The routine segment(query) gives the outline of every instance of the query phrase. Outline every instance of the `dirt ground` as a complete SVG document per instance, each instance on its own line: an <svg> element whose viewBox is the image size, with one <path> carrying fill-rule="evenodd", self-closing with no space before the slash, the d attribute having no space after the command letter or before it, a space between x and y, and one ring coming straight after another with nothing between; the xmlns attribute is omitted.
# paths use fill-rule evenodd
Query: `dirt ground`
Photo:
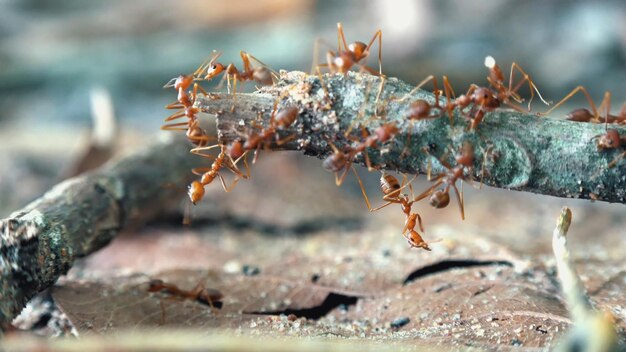
<svg viewBox="0 0 626 352"><path fill-rule="evenodd" d="M399 206L392 205L376 213L368 213L354 179L337 189L332 176L321 169L319 160L288 153L264 154L252 168L252 180L240 182L232 193L225 193L217 184L210 187L203 203L192 209L192 225L183 226L181 208L138 228L129 229L104 249L82 260L47 293L30 306L17 323L43 335L77 335L84 339L153 332L194 331L206 336L284 338L296 344L306 341L350 341L372 346L392 344L410 349L416 346L467 347L493 349L553 347L572 325L559 288L551 245L551 233L562 205L571 206L575 218L569 236L578 271L598 309L612 313L620 328L624 328L626 272L623 245L626 234L618 216L623 206L553 198L502 190L465 188L467 220L461 221L456 203L443 210L432 209L426 203L416 206L425 221L425 240L431 243L432 252L410 248L401 233L404 222ZM219 291L223 297L214 302L174 294L171 290L154 288L156 278L188 292L200 284L205 288ZM380 201L376 173L366 176L366 188L371 198ZM420 177L415 184L416 190L427 188L428 182Z"/></svg>

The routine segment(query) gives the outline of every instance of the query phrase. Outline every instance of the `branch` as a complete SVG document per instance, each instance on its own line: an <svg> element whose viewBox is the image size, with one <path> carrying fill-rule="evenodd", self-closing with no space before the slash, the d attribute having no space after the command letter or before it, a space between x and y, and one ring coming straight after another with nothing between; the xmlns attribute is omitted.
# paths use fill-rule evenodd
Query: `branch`
<svg viewBox="0 0 626 352"><path fill-rule="evenodd" d="M504 109L487 114L476 130L468 131L468 122L456 111L453 126L447 117L410 123L405 118L409 103L416 99L425 99L433 103L435 97L430 93L420 90L403 102L396 101L405 96L413 87L395 78L387 78L378 103L376 97L381 79L375 76L350 72L346 75L323 75L323 86L319 77L297 72L281 72L281 79L276 85L263 88L256 93L236 95L236 102L231 94L212 94L198 97L196 105L205 112L217 114L219 136L222 144L246 136L251 129L250 122L261 117L266 125L275 102L279 102L279 106L297 106L301 112L293 126L280 134L284 137L293 135L297 137L294 141L272 149L302 150L305 154L323 158L333 151L326 140L331 140L340 148L352 144L343 135L353 121L356 127L354 135L359 135L360 123L370 131L385 121L396 121L400 131L394 140L378 149L369 148L368 152L373 164L382 169L398 171L411 174L426 173L430 164L435 172L444 172L443 167L433 155L441 157L449 148L456 150L466 141L473 144L476 156L473 178L479 180L484 165L484 184L494 187L571 198L580 198L626 203L626 162L620 162L613 169L607 166L621 151L599 152L592 137L605 133L605 127L600 124L584 123L539 117ZM624 135L626 128L614 126ZM363 156L358 156L357 162L363 164ZM447 163L453 163L452 152ZM425 147L431 154L424 152Z"/></svg>
<svg viewBox="0 0 626 352"><path fill-rule="evenodd" d="M95 172L67 180L61 183L40 198L0 222L0 328L6 329L14 318L34 295L48 287L69 270L76 258L85 256L101 248L113 239L125 225L134 220L145 219L155 214L176 199L182 192L166 185L186 180L191 174L188 170L200 159L189 154L190 144L183 138L170 138L169 142L158 143L114 163L109 164Z"/></svg>

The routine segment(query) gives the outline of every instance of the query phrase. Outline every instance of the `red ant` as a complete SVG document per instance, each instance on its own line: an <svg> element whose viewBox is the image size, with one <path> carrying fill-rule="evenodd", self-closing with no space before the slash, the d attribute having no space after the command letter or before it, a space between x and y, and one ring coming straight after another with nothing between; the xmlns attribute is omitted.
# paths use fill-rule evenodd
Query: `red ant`
<svg viewBox="0 0 626 352"><path fill-rule="evenodd" d="M327 170L335 173L336 186L340 186L343 182L349 170L352 166L353 160L358 153L364 152L367 147L375 147L392 139L398 132L398 128L395 123L386 123L376 128L373 134L366 136L364 140L348 148L347 152L340 151L332 142L328 142L334 152L324 159L323 163L323 167ZM365 162L369 170L373 170L368 154L364 153ZM339 175L343 170L343 173L340 177ZM363 129L364 134L367 132Z"/></svg>
<svg viewBox="0 0 626 352"><path fill-rule="evenodd" d="M197 80L209 80L223 73L226 74L222 80L227 79L227 86L229 94L231 90L231 80L233 88L233 95L237 90L237 81L254 81L262 85L272 85L277 78L277 74L271 70L262 62L250 54L244 51L240 51L240 55L243 63L243 71L239 71L233 63L226 66L215 61L221 56L221 52L214 52L213 55L203 63L198 68L193 75ZM262 66L252 67L251 61L255 61ZM236 95L234 97L236 102Z"/></svg>
<svg viewBox="0 0 626 352"><path fill-rule="evenodd" d="M289 128L295 121L299 113L299 109L294 106L285 107L280 109L277 108L278 102L275 102L273 110L270 117L269 124L266 128L261 128L260 132L253 132L248 135L245 142L242 147L245 151L255 150L255 156L252 163L256 162L260 148L269 144L272 138L276 139L276 144L280 146L294 139L295 135L290 136L286 138L279 139L278 131Z"/></svg>
<svg viewBox="0 0 626 352"><path fill-rule="evenodd" d="M447 206L450 200L449 191L451 187L453 188L459 205L462 219L465 220L463 196L456 186L456 181L460 179L471 183L471 179L464 174L466 169L473 170L474 156L473 148L470 143L465 143L461 149L461 153L455 156L456 164L454 168L442 159L439 159L440 163L447 169L447 171L435 177L435 183L425 191L413 200L418 201L429 196L430 205L436 208L443 208ZM443 188L436 190L439 186L443 186Z"/></svg>
<svg viewBox="0 0 626 352"><path fill-rule="evenodd" d="M198 108L192 107L197 97L197 90L200 89L206 96L207 92L198 85L194 83L194 89L190 98L186 91L193 82L194 75L180 75L170 80L163 88L173 87L178 90L178 97L177 102L167 105L166 109L182 109L176 112L165 119L166 123L187 116L188 122L166 124L161 127L162 130L175 130L186 131L187 137L195 146L205 147L212 138L200 127L196 116L200 111Z"/></svg>
<svg viewBox="0 0 626 352"><path fill-rule="evenodd" d="M547 111L538 115L542 116L549 115L550 113L570 99L578 92L582 92L584 95L592 111L585 108L581 108L573 110L566 115L567 120L579 122L607 123L616 123L621 124L626 122L626 102L622 107L618 115L614 115L610 114L611 98L611 93L606 91L599 107L597 108L591 96L583 86L577 86L560 101L550 109ZM599 112L604 109L605 112L603 117Z"/></svg>
<svg viewBox="0 0 626 352"><path fill-rule="evenodd" d="M202 283L198 283L193 289L188 291L181 289L173 284L166 283L159 279L154 279L149 282L148 292L163 292L182 298L197 301L208 305L212 308L215 308L213 303L219 302L224 297L222 293L215 289L207 288L206 289Z"/></svg>
<svg viewBox="0 0 626 352"><path fill-rule="evenodd" d="M220 152L213 162L211 166L207 168L196 168L192 170L193 173L201 176L200 180L193 181L189 186L188 194L191 201L194 205L202 199L205 193L204 187L212 182L215 178L219 178L225 192L230 192L240 179L249 179L249 168L245 157L247 153L243 153L236 161L230 156L234 149L222 144L217 144L207 147L199 147L191 150L192 153L207 157L202 151L208 150L217 147L221 148ZM224 166L233 172L236 176L230 186L227 186L223 177L219 172ZM236 165L243 157L245 166L248 173L243 174Z"/></svg>
<svg viewBox="0 0 626 352"><path fill-rule="evenodd" d="M346 74L353 66L359 66L361 70L364 70L372 74L382 76L382 31L378 30L374 35L368 45L359 41L347 44L341 22L340 21L337 25L338 48L336 52L329 49L326 56L328 63L316 65L318 54L318 49L319 41L315 42L314 53L313 68L324 66L328 67L331 73L339 73ZM379 69L378 74L372 69L360 63L369 56L370 48L378 37L378 51Z"/></svg>
<svg viewBox="0 0 626 352"><path fill-rule="evenodd" d="M394 176L382 172L380 180L380 184L383 195L383 200L387 202L376 208L372 208L371 204L366 194L361 180L354 168L353 170L361 187L361 190L368 208L370 212L374 212L393 204L400 204L402 210L405 215L405 225L402 232L403 236L407 239L411 247L422 248L426 250L431 250L428 245L423 239L419 233L415 230L415 226L419 225L419 229L424 233L424 229L421 217L418 213L411 213L412 206L416 200L410 198L414 198L412 184L413 179L407 183L407 178L405 174L401 185ZM401 194L402 189L408 186L410 191L410 196L405 194Z"/></svg>
<svg viewBox="0 0 626 352"><path fill-rule="evenodd" d="M505 80L503 71L492 56L487 56L485 59L484 64L489 70L489 75L487 79L491 87L495 90L496 94L495 95L500 103L508 106L518 111L522 111L523 110L509 100L512 99L517 103L521 103L525 100L516 92L527 82L530 90L531 97L528 104L528 111L530 112L531 108L531 104L534 98L535 91L544 104L549 105L549 103L544 100L535 84L530 77L517 63L513 62L510 68L508 88L504 81ZM513 88L513 80L515 73L515 69L524 77Z"/></svg>

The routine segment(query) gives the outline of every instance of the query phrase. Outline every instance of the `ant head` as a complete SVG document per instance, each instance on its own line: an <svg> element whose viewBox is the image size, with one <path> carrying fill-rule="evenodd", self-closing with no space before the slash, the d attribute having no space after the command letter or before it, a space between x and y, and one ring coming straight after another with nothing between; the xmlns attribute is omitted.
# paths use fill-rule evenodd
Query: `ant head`
<svg viewBox="0 0 626 352"><path fill-rule="evenodd" d="M223 72L225 70L225 66L223 64L219 63L214 63L210 64L206 71L205 80L209 80Z"/></svg>
<svg viewBox="0 0 626 352"><path fill-rule="evenodd" d="M203 198L205 191L203 185L198 181L193 181L189 186L188 190L188 194L191 201L194 205Z"/></svg>
<svg viewBox="0 0 626 352"><path fill-rule="evenodd" d="M359 41L349 44L347 50L353 55L354 59L354 61L359 61L365 57L367 56L367 45L364 43Z"/></svg>
<svg viewBox="0 0 626 352"><path fill-rule="evenodd" d="M443 190L438 190L433 193L429 199L429 201L430 205L436 208L442 208L446 207L449 203L450 200L449 193Z"/></svg>
<svg viewBox="0 0 626 352"><path fill-rule="evenodd" d="M621 140L618 131L614 129L608 129L605 135L595 136L599 138L598 139L597 146L598 150L611 149L616 149L620 144Z"/></svg>
<svg viewBox="0 0 626 352"><path fill-rule="evenodd" d="M474 103L481 106L488 106L490 107L494 105L495 98L493 93L490 88L482 87L478 87L473 93L471 98Z"/></svg>
<svg viewBox="0 0 626 352"><path fill-rule="evenodd" d="M422 99L418 99L410 105L409 114L408 118L417 120L427 118L430 116L430 112L431 108L430 104L426 101Z"/></svg>

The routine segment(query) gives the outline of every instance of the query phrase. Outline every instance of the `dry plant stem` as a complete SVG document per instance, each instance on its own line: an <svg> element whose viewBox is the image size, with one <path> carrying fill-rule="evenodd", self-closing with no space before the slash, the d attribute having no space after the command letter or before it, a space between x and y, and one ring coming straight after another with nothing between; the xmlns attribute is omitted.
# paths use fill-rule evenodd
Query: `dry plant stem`
<svg viewBox="0 0 626 352"><path fill-rule="evenodd" d="M177 183L182 188L190 174L189 170L201 160L189 154L190 144L183 138L169 138L169 141L156 143L122 159L110 163L92 173L66 180L24 208L11 214L9 218L0 221L0 327L7 328L12 320L21 310L30 298L42 290L53 285L57 278L67 272L76 258L85 256L101 248L114 238L124 226L135 220L144 220L153 215L184 193L166 184Z"/></svg>
<svg viewBox="0 0 626 352"><path fill-rule="evenodd" d="M575 270L574 263L567 245L567 234L572 218L572 214L569 208L564 207L558 217L556 226L553 232L552 245L557 267L558 276L567 306L575 326L565 340L558 346L557 351L572 351L576 350L587 351L620 351L618 336L613 325L613 320L610 315L594 310L583 284Z"/></svg>
<svg viewBox="0 0 626 352"><path fill-rule="evenodd" d="M430 163L434 173L445 171L434 156L441 156L451 148L456 151L466 140L473 145L476 154L473 179L478 180L485 159L484 183L490 186L562 197L595 199L610 202L626 203L626 160L612 169L607 166L621 151L598 151L593 137L605 133L605 125L567 121L554 118L544 118L503 109L487 114L477 129L468 131L468 121L456 110L453 126L447 116L410 123L405 119L410 103L416 99L434 100L433 94L419 89L411 98L400 101L413 87L395 78L387 78L377 103L380 78L367 74L356 73L323 75L323 86L318 76L295 72L281 72L281 79L275 86L265 87L255 93L237 95L234 111L232 95L218 94L198 97L195 105L204 111L218 115L218 129L220 140L226 142L245 136L250 130L250 121L261 118L267 123L274 104L279 98L279 106L298 106L301 112L296 121L282 136L297 136L292 142L272 147L272 149L302 150L306 154L322 158L332 151L327 141L331 140L340 148L353 143L343 136L353 123L353 136L360 136L360 123L370 131L385 121L396 121L401 130L394 140L375 150L370 148L368 152L373 165L382 169L425 174ZM448 163L454 163L452 151L448 156ZM626 134L626 127L616 127L622 134ZM363 156L356 160L363 165ZM487 158L482 157L488 149ZM430 154L423 149L428 147Z"/></svg>

